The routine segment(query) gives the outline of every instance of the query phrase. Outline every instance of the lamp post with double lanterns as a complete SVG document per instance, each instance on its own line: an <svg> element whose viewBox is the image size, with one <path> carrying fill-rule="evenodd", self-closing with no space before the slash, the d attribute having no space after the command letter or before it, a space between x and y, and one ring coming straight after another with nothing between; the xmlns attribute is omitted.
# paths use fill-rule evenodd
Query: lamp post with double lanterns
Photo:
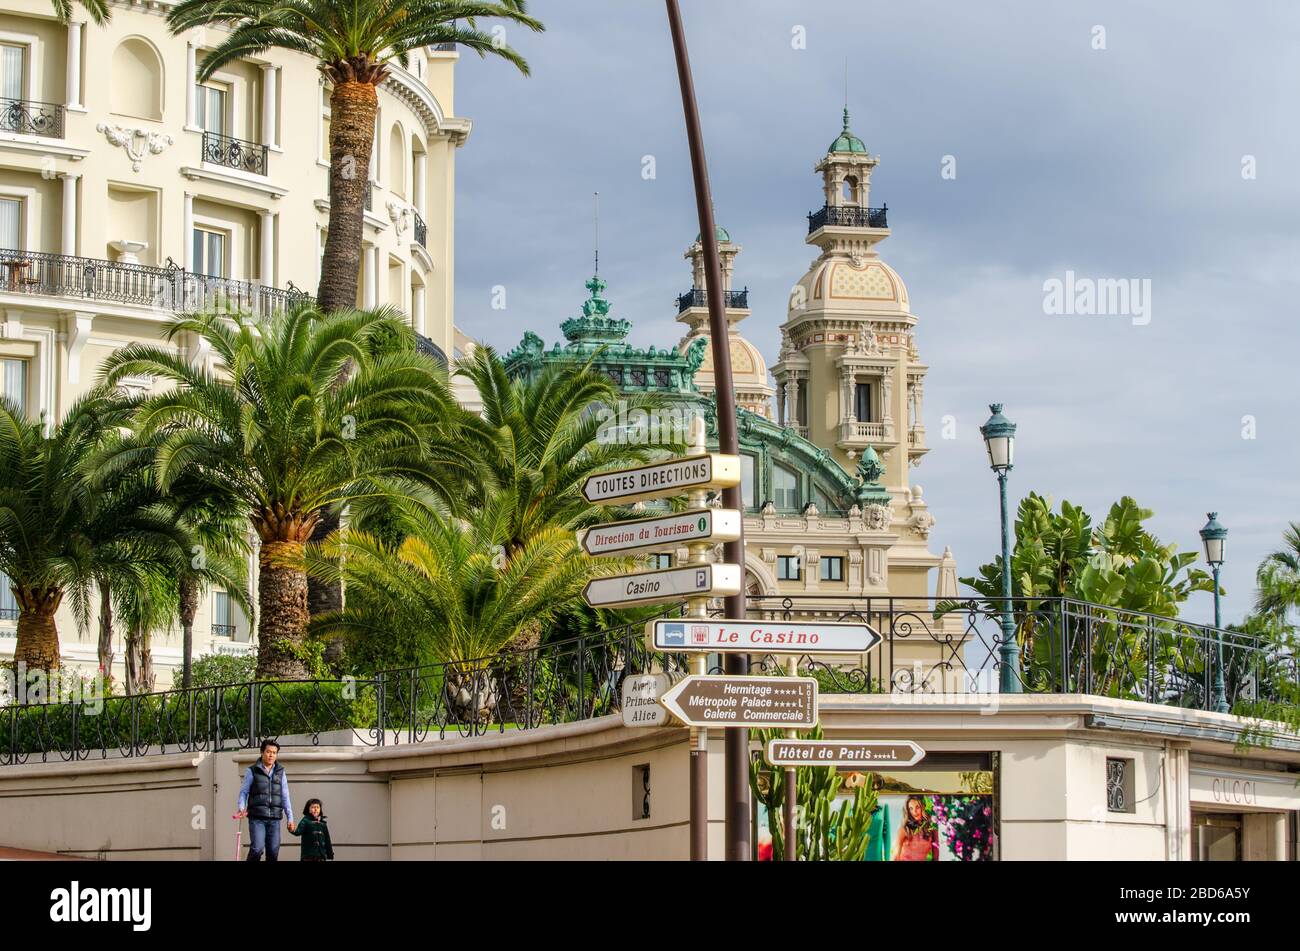
<svg viewBox="0 0 1300 951"><path fill-rule="evenodd" d="M1217 512L1209 512L1207 524L1199 532L1203 543L1206 559L1212 570L1214 590L1214 615L1216 658L1213 686L1213 698L1214 708L1217 712L1226 713L1230 710L1226 697L1222 633L1220 591L1220 571L1225 559L1227 531L1217 520Z"/></svg>
<svg viewBox="0 0 1300 951"><path fill-rule="evenodd" d="M980 430L985 442L991 467L997 476L999 484L1002 540L1002 591L1003 601L1001 615L1002 639L999 649L1000 675L1000 693L1022 693L1020 673L1020 654L1012 606L1010 525L1008 516L1007 493L1007 476L1013 466L1016 425L1002 415L1003 404L990 404L992 416Z"/></svg>

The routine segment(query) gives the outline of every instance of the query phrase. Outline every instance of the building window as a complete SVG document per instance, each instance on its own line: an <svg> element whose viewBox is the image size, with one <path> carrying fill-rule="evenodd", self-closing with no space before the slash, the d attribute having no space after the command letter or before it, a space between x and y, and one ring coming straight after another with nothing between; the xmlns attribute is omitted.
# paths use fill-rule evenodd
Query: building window
<svg viewBox="0 0 1300 951"><path fill-rule="evenodd" d="M757 494L757 488L755 476L756 461L754 456L742 453L740 457L742 472L742 504L754 508L759 506Z"/></svg>
<svg viewBox="0 0 1300 951"><path fill-rule="evenodd" d="M855 396L855 406L854 417L861 422L872 422L871 401L871 385L867 383L857 383L854 390Z"/></svg>
<svg viewBox="0 0 1300 951"><path fill-rule="evenodd" d="M820 558L820 569L819 576L821 581L843 581L843 557L837 556L828 557L824 556Z"/></svg>
<svg viewBox="0 0 1300 951"><path fill-rule="evenodd" d="M22 45L5 44L0 46L0 98L11 100L25 100L25 88L27 53L27 47Z"/></svg>
<svg viewBox="0 0 1300 951"><path fill-rule="evenodd" d="M10 579L4 574L0 572L0 621L16 621L19 614L19 608L12 592Z"/></svg>
<svg viewBox="0 0 1300 951"><path fill-rule="evenodd" d="M777 510L798 511L800 507L800 502L797 473L780 465L773 465L773 500Z"/></svg>
<svg viewBox="0 0 1300 951"><path fill-rule="evenodd" d="M195 228L193 234L193 269L195 273L213 277L228 277L227 256L228 236L223 233Z"/></svg>
<svg viewBox="0 0 1300 951"><path fill-rule="evenodd" d="M196 121L201 129L219 135L227 135L228 121L227 104L229 100L229 87L218 84L201 84L196 89Z"/></svg>
<svg viewBox="0 0 1300 951"><path fill-rule="evenodd" d="M777 579L785 581L797 581L801 579L801 557L796 555L779 555L777 561Z"/></svg>
<svg viewBox="0 0 1300 951"><path fill-rule="evenodd" d="M231 620L229 594L223 591L215 591L213 595L213 612L212 635L220 637L233 637L235 630Z"/></svg>
<svg viewBox="0 0 1300 951"><path fill-rule="evenodd" d="M649 560L650 568L655 570L670 569L673 565L673 554L659 553L649 556Z"/></svg>
<svg viewBox="0 0 1300 951"><path fill-rule="evenodd" d="M0 396L7 400L22 414L26 414L27 369L26 361L17 359L0 359Z"/></svg>
<svg viewBox="0 0 1300 951"><path fill-rule="evenodd" d="M23 203L21 199L13 198L0 198L0 248L12 250L24 250L21 237L22 231L21 225L22 219Z"/></svg>

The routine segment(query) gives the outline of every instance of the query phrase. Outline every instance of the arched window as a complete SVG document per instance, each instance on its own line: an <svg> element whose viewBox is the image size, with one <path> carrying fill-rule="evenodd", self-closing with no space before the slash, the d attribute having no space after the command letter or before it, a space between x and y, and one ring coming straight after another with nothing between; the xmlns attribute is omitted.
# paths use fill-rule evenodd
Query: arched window
<svg viewBox="0 0 1300 951"><path fill-rule="evenodd" d="M114 52L112 61L111 112L120 115L157 121L163 118L163 63L155 48L141 37L131 37L120 43Z"/></svg>
<svg viewBox="0 0 1300 951"><path fill-rule="evenodd" d="M400 126L394 122L390 133L389 160L390 167L388 187L393 193L403 197L407 195L405 172L405 150L404 139Z"/></svg>

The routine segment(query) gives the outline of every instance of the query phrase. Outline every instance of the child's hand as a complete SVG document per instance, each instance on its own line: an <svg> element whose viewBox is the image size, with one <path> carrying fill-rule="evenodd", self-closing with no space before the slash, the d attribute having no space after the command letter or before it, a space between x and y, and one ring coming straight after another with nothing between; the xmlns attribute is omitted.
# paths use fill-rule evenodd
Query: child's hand
<svg viewBox="0 0 1300 951"><path fill-rule="evenodd" d="M295 830L295 823L292 821L288 821L288 829L292 834Z"/></svg>

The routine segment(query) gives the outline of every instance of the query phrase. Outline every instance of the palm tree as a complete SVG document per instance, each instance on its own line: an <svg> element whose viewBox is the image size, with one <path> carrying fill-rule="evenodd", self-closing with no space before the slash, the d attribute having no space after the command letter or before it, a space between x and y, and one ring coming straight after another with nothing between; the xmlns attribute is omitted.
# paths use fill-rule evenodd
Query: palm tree
<svg viewBox="0 0 1300 951"><path fill-rule="evenodd" d="M466 519L445 516L412 500L398 500L391 505L392 517L401 530L402 540L394 545L355 528L346 528L308 550L309 571L318 576L344 581L349 595L344 609L314 618L312 627L324 633L341 635L364 649L366 642L402 637L405 664L443 664L446 698L456 713L478 721L491 713L505 696L490 670L492 658L521 634L543 626L577 599L586 581L612 567L581 556L573 533L557 525L546 526L528 538L507 563L499 555L508 538L514 500L504 492Z"/></svg>
<svg viewBox="0 0 1300 951"><path fill-rule="evenodd" d="M111 17L111 11L106 0L76 0L75 5L81 7L95 24L101 26L108 22ZM74 6L73 0L51 0L57 19L63 23L68 23L71 19Z"/></svg>
<svg viewBox="0 0 1300 951"><path fill-rule="evenodd" d="M475 26L476 17L498 18L541 32L542 24L526 14L524 0L489 3L466 2L462 0L350 0L182 0L168 13L168 25L174 33L211 25L229 26L230 33L216 45L200 66L198 79L203 81L228 62L274 48L294 51L314 57L331 90L329 223L317 299L326 312L355 306L363 237L363 210L376 123L377 88L389 74L394 60L405 68L410 52L449 41L484 55L501 56L528 75L527 62L512 48Z"/></svg>
<svg viewBox="0 0 1300 951"><path fill-rule="evenodd" d="M76 617L84 626L89 617L93 583L155 560L178 546L175 522L152 494L141 490L140 480L125 478L110 492L98 491L89 475L104 442L128 422L132 404L99 387L80 398L47 437L44 421L31 421L12 403L0 399L0 571L8 577L19 608L15 661L25 663L29 669L56 669L61 661L55 614L70 593Z"/></svg>
<svg viewBox="0 0 1300 951"><path fill-rule="evenodd" d="M513 379L490 347L480 346L458 372L472 380L482 398L484 426L465 430L465 438L476 447L485 475L483 494L498 490L513 502L503 543L509 557L542 529L557 526L573 530L614 516L614 509L589 504L580 492L586 477L598 471L630 465L685 448L679 442L643 443L601 438L607 420L604 411L623 400L632 408L652 411L666 407L665 401L653 397L639 398L622 396L609 379L591 366L547 369L534 377Z"/></svg>
<svg viewBox="0 0 1300 951"><path fill-rule="evenodd" d="M1284 621L1289 611L1300 609L1300 523L1291 522L1283 537L1284 547L1269 554L1261 563L1257 571L1256 611L1262 614L1274 616L1280 621Z"/></svg>
<svg viewBox="0 0 1300 951"><path fill-rule="evenodd" d="M164 493L188 478L210 485L224 497L237 501L259 538L258 675L264 678L296 678L309 674L307 587L302 551L323 510L337 510L350 500L389 493L391 480L417 480L448 500L458 495L454 478L466 462L441 427L460 413L435 362L409 348L374 356L369 343L376 335L412 335L409 327L391 311L323 313L312 305L304 305L260 323L243 314L177 315L166 330L169 340L192 334L206 341L223 366L218 376L161 347L133 343L108 358L102 372L109 383L137 374L151 374L175 386L142 402L133 420L141 438L157 443L151 473ZM341 383L340 370L350 361L355 370ZM131 466L133 457L127 455L110 464Z"/></svg>

